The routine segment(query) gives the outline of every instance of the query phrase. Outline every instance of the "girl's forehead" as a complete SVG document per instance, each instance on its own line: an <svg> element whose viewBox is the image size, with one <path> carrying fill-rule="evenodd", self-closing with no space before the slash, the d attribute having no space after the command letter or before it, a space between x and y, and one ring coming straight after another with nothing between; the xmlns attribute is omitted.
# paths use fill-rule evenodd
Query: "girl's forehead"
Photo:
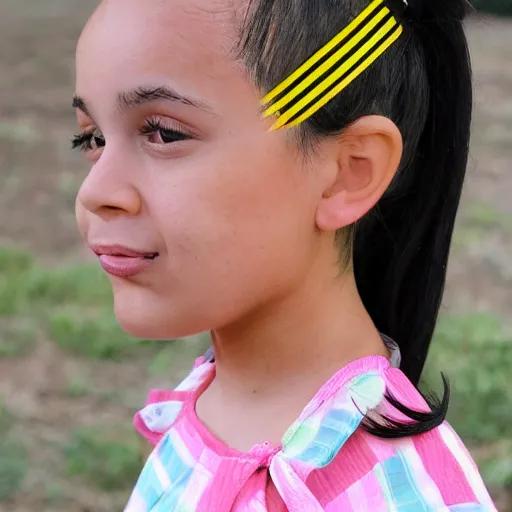
<svg viewBox="0 0 512 512"><path fill-rule="evenodd" d="M83 90L88 95L98 96L100 92L116 87L136 86L139 79L158 77L168 78L182 86L195 91L200 96L225 91L227 83L233 92L238 86L247 87L247 80L234 57L237 33L236 10L233 0L108 0L101 4L88 22L79 41L77 53L77 88Z"/></svg>

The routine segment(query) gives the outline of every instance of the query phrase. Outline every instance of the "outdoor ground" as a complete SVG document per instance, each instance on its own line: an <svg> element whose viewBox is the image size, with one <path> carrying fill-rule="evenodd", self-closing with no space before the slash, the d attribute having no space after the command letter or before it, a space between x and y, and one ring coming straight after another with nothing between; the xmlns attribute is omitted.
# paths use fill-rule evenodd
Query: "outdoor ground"
<svg viewBox="0 0 512 512"><path fill-rule="evenodd" d="M75 192L87 169L78 156L69 152L69 141L76 128L70 106L73 89L73 52L80 28L96 2L81 0L0 0L0 511L109 512L121 510L142 463L138 441L129 426L134 410L142 404L148 387L170 385L187 372L194 356L202 350L202 342L157 344L133 340L119 331L112 316L109 290L103 277L85 255L75 229L73 207ZM469 444L502 511L512 510L507 496L512 493L512 394L509 375L512 359L512 23L488 18L471 20L468 28L473 54L476 79L476 114L468 182L455 239L444 308L425 379L436 388L440 369L445 371L454 384L450 421Z"/></svg>

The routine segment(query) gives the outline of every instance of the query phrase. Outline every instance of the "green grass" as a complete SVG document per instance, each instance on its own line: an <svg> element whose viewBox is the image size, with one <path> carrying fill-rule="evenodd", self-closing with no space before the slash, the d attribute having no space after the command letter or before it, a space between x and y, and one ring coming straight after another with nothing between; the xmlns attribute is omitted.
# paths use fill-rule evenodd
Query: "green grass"
<svg viewBox="0 0 512 512"><path fill-rule="evenodd" d="M0 395L0 439L4 438L10 431L14 423L14 419L11 414L7 409L4 403L4 398Z"/></svg>
<svg viewBox="0 0 512 512"><path fill-rule="evenodd" d="M62 310L54 311L48 317L48 334L61 348L74 354L91 358L110 360L119 360L132 348L141 342L124 333L119 327L115 318L108 308L105 313L98 313L90 317L84 317L83 313L78 308L66 308Z"/></svg>
<svg viewBox="0 0 512 512"><path fill-rule="evenodd" d="M124 333L118 325L113 312L111 289L109 282L97 265L87 264L77 264L51 269L38 266L29 254L12 247L0 247L0 358L22 356L32 347L38 336L42 336L52 339L63 349L75 355L98 359L119 360L139 342L134 338Z"/></svg>
<svg viewBox="0 0 512 512"><path fill-rule="evenodd" d="M510 489L512 489L512 440L506 440L496 444L491 453L479 461L479 465L486 482L487 486L500 487Z"/></svg>
<svg viewBox="0 0 512 512"><path fill-rule="evenodd" d="M113 491L129 488L133 486L142 468L143 462L141 455L139 440L131 425L98 425L91 427L78 429L74 434L72 441L64 449L67 466L67 476L79 477L85 480L90 484L105 491Z"/></svg>
<svg viewBox="0 0 512 512"><path fill-rule="evenodd" d="M11 316L19 312L22 308L24 300L24 285L26 277L30 274L33 264L31 256L14 248L6 248L0 247L0 316Z"/></svg>
<svg viewBox="0 0 512 512"><path fill-rule="evenodd" d="M464 210L460 220L454 232L453 241L455 248L466 247L481 243L491 233L495 233L501 231L506 234L512 234L512 214L498 210L490 204L483 202L474 202L469 207Z"/></svg>
<svg viewBox="0 0 512 512"><path fill-rule="evenodd" d="M187 373L191 366L191 361L204 354L207 350L211 343L208 335L204 333L182 340L173 341L172 343L166 342L157 342L158 351L149 364L147 370L148 374L153 377L160 377L169 376L170 368L175 368L182 367Z"/></svg>
<svg viewBox="0 0 512 512"><path fill-rule="evenodd" d="M450 420L459 433L467 440L474 444L508 438L512 439L512 395L509 391L509 374L512 367L512 334L503 327L498 318L487 314L475 314L464 316L448 316L441 318L429 358L427 374L433 383L433 369L444 371L452 382L452 397L450 415Z"/></svg>
<svg viewBox="0 0 512 512"><path fill-rule="evenodd" d="M14 434L15 428L15 420L5 407L0 396L0 502L7 500L21 490L24 481L28 470L28 461L26 451L21 441L16 438Z"/></svg>
<svg viewBox="0 0 512 512"><path fill-rule="evenodd" d="M17 122L0 122L0 139L4 142L18 143L27 144L27 142L31 142L39 138L39 133L37 129L29 123Z"/></svg>
<svg viewBox="0 0 512 512"><path fill-rule="evenodd" d="M35 343L37 338L37 327L34 322L27 318L19 318L13 319L0 318L0 358L15 357L19 357L25 355L31 350Z"/></svg>
<svg viewBox="0 0 512 512"><path fill-rule="evenodd" d="M142 343L125 334L118 326L113 313L110 285L98 267L89 264L65 266L54 269L44 268L37 264L30 255L13 248L0 247L0 358L23 356L32 349L39 338L50 339L66 352L83 358L118 360L146 347L154 357L148 367L148 374L154 377L168 374L170 367L177 368L177 361L188 367L192 358L206 349L207 343L201 339L176 344ZM470 314L461 316L445 315L440 319L423 381L435 389L440 383L440 371L445 372L451 381L452 391L449 420L464 440L475 450L486 482L497 485L512 485L512 397L509 374L512 367L512 332L499 317L488 314ZM76 476L107 492L130 487L136 479L142 464L137 439L130 426L98 425L76 431L64 451L69 476ZM26 454L22 444L13 440L14 419L0 407L0 498L4 499L21 489L27 469ZM465 228L481 237L489 230L504 228L504 218L492 209L481 205L466 213ZM69 380L65 392L68 397L79 399L92 393L93 383L76 376ZM50 500L59 499L57 492L50 491Z"/></svg>
<svg viewBox="0 0 512 512"><path fill-rule="evenodd" d="M47 504L55 506L62 506L67 501L67 497L65 492L63 488L57 483L51 483L46 486L45 491L45 500Z"/></svg>
<svg viewBox="0 0 512 512"><path fill-rule="evenodd" d="M90 395L91 393L91 383L82 377L78 376L74 376L70 378L67 384L66 391L67 396L74 398L78 398Z"/></svg>
<svg viewBox="0 0 512 512"><path fill-rule="evenodd" d="M429 387L436 388L440 380L439 372L443 371L451 381L452 394L448 419L458 433L468 445L474 448L508 442L509 450L500 450L489 459L482 459L482 471L486 481L494 483L499 472L501 483L512 481L512 394L510 390L510 373L512 366L512 331L505 326L500 318L487 314L472 314L457 316L444 316L440 320L429 357L424 379Z"/></svg>
<svg viewBox="0 0 512 512"><path fill-rule="evenodd" d="M510 230L512 226L512 215L509 213L505 213L484 202L476 202L471 205L466 214L466 222L476 229L484 230L495 229L499 229Z"/></svg>
<svg viewBox="0 0 512 512"><path fill-rule="evenodd" d="M69 304L84 305L110 306L112 297L110 284L97 265L83 264L52 270L37 268L29 275L25 276L25 293L29 296L31 301L49 303L55 305Z"/></svg>

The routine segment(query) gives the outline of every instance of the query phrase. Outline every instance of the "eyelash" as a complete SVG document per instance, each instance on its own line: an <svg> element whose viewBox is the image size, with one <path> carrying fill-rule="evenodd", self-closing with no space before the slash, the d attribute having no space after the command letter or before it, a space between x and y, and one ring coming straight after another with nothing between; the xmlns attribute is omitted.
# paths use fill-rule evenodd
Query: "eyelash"
<svg viewBox="0 0 512 512"><path fill-rule="evenodd" d="M191 138L191 136L179 130L167 127L158 119L154 118L148 118L139 133L144 136L159 134L163 144L166 145L176 142L183 141ZM93 145L93 141L98 149L105 146L106 142L104 136L97 130L92 130L83 132L74 136L71 143L73 149L78 149L85 152L96 149Z"/></svg>
<svg viewBox="0 0 512 512"><path fill-rule="evenodd" d="M94 139L94 141L98 147L104 147L105 143L105 138L101 135L94 135L98 132L95 130L93 131L85 131L81 133L74 136L71 143L72 149L78 149L85 152L88 151L95 149L92 144Z"/></svg>

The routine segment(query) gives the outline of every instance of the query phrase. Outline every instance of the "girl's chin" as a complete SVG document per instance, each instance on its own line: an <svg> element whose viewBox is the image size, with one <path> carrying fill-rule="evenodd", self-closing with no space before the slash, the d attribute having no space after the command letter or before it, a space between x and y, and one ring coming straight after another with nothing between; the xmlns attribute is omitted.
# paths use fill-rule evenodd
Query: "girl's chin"
<svg viewBox="0 0 512 512"><path fill-rule="evenodd" d="M113 291L114 301L114 309L118 324L127 333L137 338L155 340L166 340L191 337L204 332L209 332L219 325L226 325L231 317L222 313L223 304L219 304L219 300L209 302L208 298L201 302L188 295L182 296L164 296L147 288L128 286L115 286Z"/></svg>
<svg viewBox="0 0 512 512"><path fill-rule="evenodd" d="M134 311L133 308L119 308L116 306L115 310L117 322L123 331L130 335L140 339L157 340L170 340L191 337L203 331L196 326L183 324L183 317L174 321L171 314L164 315L160 318L154 311L144 311L138 310Z"/></svg>

